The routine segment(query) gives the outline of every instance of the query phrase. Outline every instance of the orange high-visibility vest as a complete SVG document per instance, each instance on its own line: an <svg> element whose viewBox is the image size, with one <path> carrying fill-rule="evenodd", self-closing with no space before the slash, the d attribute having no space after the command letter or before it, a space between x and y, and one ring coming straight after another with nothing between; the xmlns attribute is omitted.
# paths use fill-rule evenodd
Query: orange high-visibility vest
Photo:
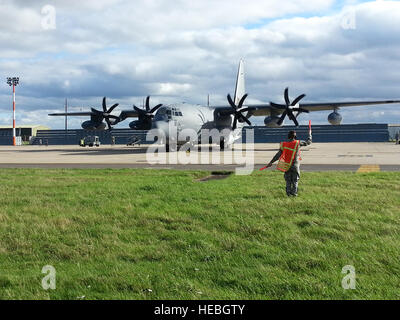
<svg viewBox="0 0 400 320"><path fill-rule="evenodd" d="M299 150L299 140L292 140L294 141L286 142L281 142L280 146L280 150L282 150L282 154L281 155L277 166L277 170L284 172L288 171L289 169L292 165L294 158L296 154Z"/></svg>

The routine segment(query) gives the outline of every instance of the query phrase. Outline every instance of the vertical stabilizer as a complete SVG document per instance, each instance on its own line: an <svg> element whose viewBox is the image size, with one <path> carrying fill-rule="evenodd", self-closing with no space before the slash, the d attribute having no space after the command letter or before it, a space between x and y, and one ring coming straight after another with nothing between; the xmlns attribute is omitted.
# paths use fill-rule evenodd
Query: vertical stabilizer
<svg viewBox="0 0 400 320"><path fill-rule="evenodd" d="M236 83L235 94L234 101L237 106L239 102L245 93L245 87L244 68L244 62L242 58L239 63L239 65Z"/></svg>

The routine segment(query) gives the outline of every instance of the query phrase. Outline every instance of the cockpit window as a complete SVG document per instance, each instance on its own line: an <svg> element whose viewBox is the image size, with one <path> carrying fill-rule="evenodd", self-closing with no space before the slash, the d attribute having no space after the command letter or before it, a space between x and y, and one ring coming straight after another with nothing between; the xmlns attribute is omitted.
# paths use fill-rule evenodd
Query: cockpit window
<svg viewBox="0 0 400 320"><path fill-rule="evenodd" d="M182 116L182 113L179 108L173 107L172 110L172 115L175 116Z"/></svg>
<svg viewBox="0 0 400 320"><path fill-rule="evenodd" d="M181 117L183 116L182 113L179 108L170 106L172 107L160 107L155 116L155 120L158 121L163 119L166 120L171 120L172 118Z"/></svg>
<svg viewBox="0 0 400 320"><path fill-rule="evenodd" d="M167 116L169 120L172 119L172 113L171 109L167 109L166 112Z"/></svg>

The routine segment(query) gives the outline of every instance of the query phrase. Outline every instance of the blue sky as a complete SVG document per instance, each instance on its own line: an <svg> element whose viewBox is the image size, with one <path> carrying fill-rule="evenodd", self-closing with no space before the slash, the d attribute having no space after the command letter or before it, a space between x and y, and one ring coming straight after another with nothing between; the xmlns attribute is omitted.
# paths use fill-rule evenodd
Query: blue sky
<svg viewBox="0 0 400 320"><path fill-rule="evenodd" d="M187 0L173 1L159 0L134 2L121 0L51 1L55 14L54 28L50 28L52 20L43 10L49 1L0 0L0 69L3 78L15 75L22 79L17 91L17 122L21 124L43 124L55 128L63 128L63 118L50 118L46 114L63 110L64 99L68 98L72 110L77 111L100 106L102 97L107 96L110 104L117 102L121 105L116 111L141 104L144 97L150 94L154 103L170 103L184 101L195 103L207 103L207 94L211 94L211 102L220 105L226 103L226 93L233 92L237 65L240 58L245 58L246 82L249 102L282 102L284 88L289 85L293 97L306 92L306 102L382 99L400 98L398 90L400 82L400 6L399 1L341 1L327 0L259 1L251 0L191 1ZM400 123L400 105L392 106L364 107L341 110L345 123ZM11 124L11 92L5 81L0 87L0 124ZM327 123L328 112L318 112L310 115L302 115L302 122ZM83 118L70 118L70 126L78 128ZM263 123L260 116L254 123ZM119 127L128 127L127 121Z"/></svg>

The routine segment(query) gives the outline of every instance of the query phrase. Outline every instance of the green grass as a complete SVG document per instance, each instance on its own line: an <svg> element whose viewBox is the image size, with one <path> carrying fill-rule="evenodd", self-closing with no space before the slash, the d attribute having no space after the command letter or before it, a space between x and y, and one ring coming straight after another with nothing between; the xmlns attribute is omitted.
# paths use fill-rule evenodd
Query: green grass
<svg viewBox="0 0 400 320"><path fill-rule="evenodd" d="M64 170L2 169L0 175L0 299L76 299L83 296L87 299L365 299L400 299L400 173L302 173L298 198L287 198L284 191L284 179L279 172L256 172L250 176L232 176L221 181L195 182L197 178L206 176L207 172L157 170ZM42 267L46 265L53 265L57 271L57 288L53 290L42 290ZM344 290L340 284L344 275L341 271L344 265L352 265L356 268L357 286L355 290Z"/></svg>

